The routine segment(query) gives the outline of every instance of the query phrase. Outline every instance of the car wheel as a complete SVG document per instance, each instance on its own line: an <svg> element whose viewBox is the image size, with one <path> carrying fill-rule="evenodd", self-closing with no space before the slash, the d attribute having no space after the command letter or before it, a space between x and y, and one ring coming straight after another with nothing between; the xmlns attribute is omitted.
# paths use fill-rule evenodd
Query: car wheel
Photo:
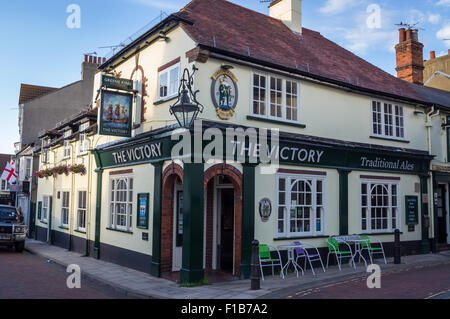
<svg viewBox="0 0 450 319"><path fill-rule="evenodd" d="M23 252L25 243L23 242L15 244L15 250L16 252L21 253Z"/></svg>

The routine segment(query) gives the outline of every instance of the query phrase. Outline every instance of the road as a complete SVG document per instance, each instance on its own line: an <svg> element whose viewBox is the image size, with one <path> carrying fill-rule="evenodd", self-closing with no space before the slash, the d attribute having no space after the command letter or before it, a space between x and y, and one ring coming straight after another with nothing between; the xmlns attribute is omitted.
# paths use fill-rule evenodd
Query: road
<svg viewBox="0 0 450 319"><path fill-rule="evenodd" d="M9 252L6 248L0 247L0 299L109 299L126 298L128 297L108 287L89 280L82 277L80 289L68 289L66 283L67 278L70 274L66 272L64 268L53 263L48 263L46 259L40 257L26 252L22 253Z"/></svg>
<svg viewBox="0 0 450 319"><path fill-rule="evenodd" d="M291 299L450 299L450 263L445 264L413 267L395 271L388 272L381 275L381 289L369 289L367 286L367 278L369 275L345 281L307 290L291 292L284 298Z"/></svg>

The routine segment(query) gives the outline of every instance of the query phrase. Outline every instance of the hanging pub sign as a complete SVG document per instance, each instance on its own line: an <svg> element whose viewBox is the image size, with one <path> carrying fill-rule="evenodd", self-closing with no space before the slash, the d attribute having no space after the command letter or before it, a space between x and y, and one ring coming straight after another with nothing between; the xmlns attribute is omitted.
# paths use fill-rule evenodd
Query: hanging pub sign
<svg viewBox="0 0 450 319"><path fill-rule="evenodd" d="M148 229L149 215L149 194L147 193L137 194L138 211L137 214L138 214L137 219L137 228L144 229Z"/></svg>
<svg viewBox="0 0 450 319"><path fill-rule="evenodd" d="M102 90L101 99L99 135L109 135L123 137L131 137L132 123L132 110L133 96L132 94L115 92L112 91Z"/></svg>
<svg viewBox="0 0 450 319"><path fill-rule="evenodd" d="M272 211L272 205L270 199L266 198L263 198L259 203L259 213L261 218L263 222L267 222L269 219L271 215Z"/></svg>
<svg viewBox="0 0 450 319"><path fill-rule="evenodd" d="M110 89L114 89L128 91L133 91L134 84L132 80L125 79L112 77L110 76L103 75L102 78L102 87Z"/></svg>
<svg viewBox="0 0 450 319"><path fill-rule="evenodd" d="M406 216L405 221L407 225L417 225L418 223L418 210L419 200L418 196L405 196L405 204Z"/></svg>
<svg viewBox="0 0 450 319"><path fill-rule="evenodd" d="M232 72L227 69L221 69L212 76L211 94L213 102L215 106L217 115L220 119L225 120L231 119L234 115L238 99L237 79Z"/></svg>

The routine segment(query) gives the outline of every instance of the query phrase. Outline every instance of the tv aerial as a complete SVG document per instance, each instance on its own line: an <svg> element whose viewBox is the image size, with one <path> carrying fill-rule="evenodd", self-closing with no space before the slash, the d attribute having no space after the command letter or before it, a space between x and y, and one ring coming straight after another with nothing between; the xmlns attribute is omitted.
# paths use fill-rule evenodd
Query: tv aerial
<svg viewBox="0 0 450 319"><path fill-rule="evenodd" d="M423 30L423 31L426 29L420 28L416 28L420 23L421 22L417 22L413 24L412 24L401 22L397 24L394 24L397 26L404 27L408 29L412 29Z"/></svg>
<svg viewBox="0 0 450 319"><path fill-rule="evenodd" d="M120 43L122 44L108 46L100 47L98 48L101 49L111 49L113 53L114 54L116 50L120 48L123 48L127 45Z"/></svg>

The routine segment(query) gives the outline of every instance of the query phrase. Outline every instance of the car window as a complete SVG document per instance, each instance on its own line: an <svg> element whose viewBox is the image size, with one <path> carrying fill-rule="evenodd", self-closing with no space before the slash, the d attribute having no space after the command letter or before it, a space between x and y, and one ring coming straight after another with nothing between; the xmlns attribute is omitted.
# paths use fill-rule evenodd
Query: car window
<svg viewBox="0 0 450 319"><path fill-rule="evenodd" d="M13 222L17 220L17 214L14 208L1 208L0 206L0 222Z"/></svg>

